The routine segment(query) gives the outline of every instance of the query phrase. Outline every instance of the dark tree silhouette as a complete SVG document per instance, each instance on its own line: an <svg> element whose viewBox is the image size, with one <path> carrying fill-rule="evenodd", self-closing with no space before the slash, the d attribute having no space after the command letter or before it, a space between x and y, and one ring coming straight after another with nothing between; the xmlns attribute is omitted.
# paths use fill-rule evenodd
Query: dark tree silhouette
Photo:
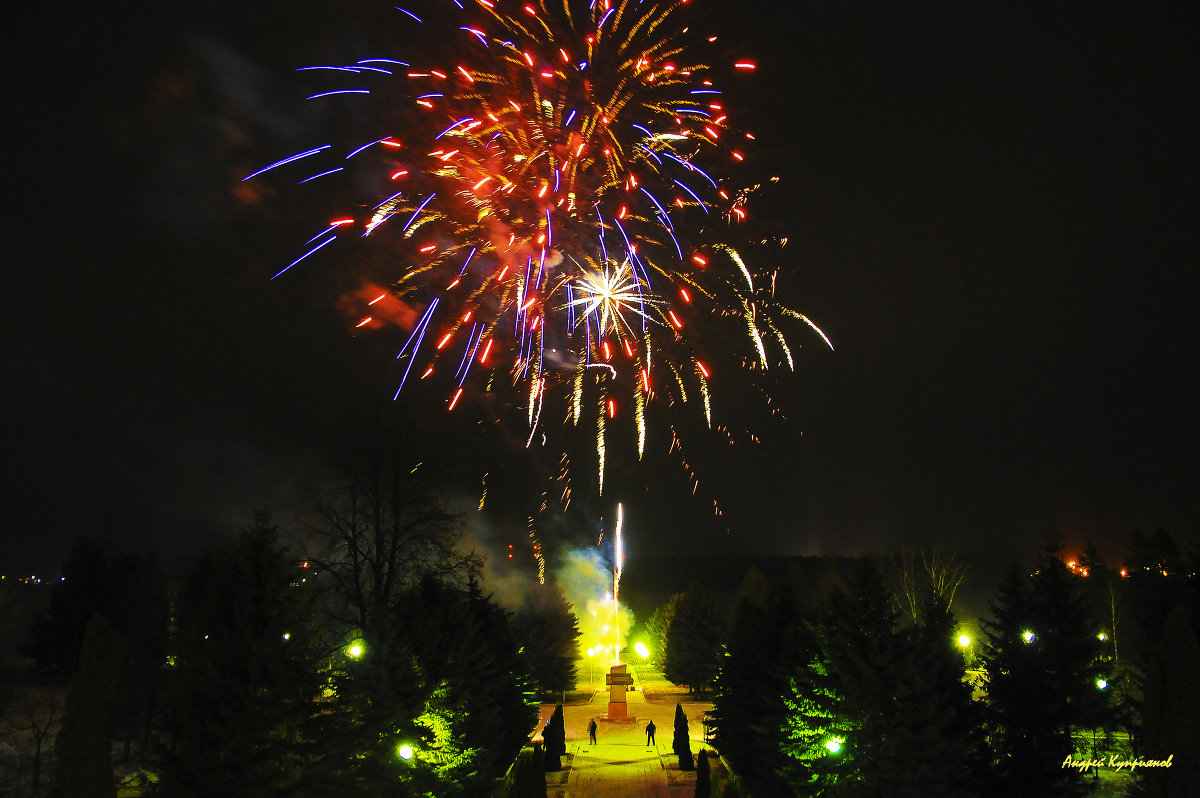
<svg viewBox="0 0 1200 798"><path fill-rule="evenodd" d="M668 629L665 654L664 674L673 683L687 686L692 693L702 692L715 678L718 669L723 631L720 610L709 592L698 585L694 585L679 597Z"/></svg>
<svg viewBox="0 0 1200 798"><path fill-rule="evenodd" d="M296 787L302 750L301 726L314 712L313 701L320 693L320 649L315 631L309 590L297 557L288 554L278 541L278 530L261 514L253 527L197 560L177 598L174 662L167 687L164 728L170 745L162 784L174 796L263 796L291 794Z"/></svg>
<svg viewBox="0 0 1200 798"><path fill-rule="evenodd" d="M390 625L399 617L399 598L428 576L462 586L478 576L482 561L478 555L460 550L461 519L447 511L430 488L419 481L399 451L374 451L365 465L353 470L336 486L316 493L313 528L316 546L307 558L320 574L329 594L328 610L339 627L356 629L373 648L389 645L396 637Z"/></svg>
<svg viewBox="0 0 1200 798"><path fill-rule="evenodd" d="M112 798L116 794L111 761L111 733L113 708L124 650L124 643L102 616L96 614L87 626L79 667L67 696L62 728L55 740L57 766L55 789L59 795L75 798Z"/></svg>
<svg viewBox="0 0 1200 798"><path fill-rule="evenodd" d="M577 618L571 610L560 585L556 581L550 580L546 584L533 591L522 608L516 611L512 620L512 631L521 649L522 658L534 684L543 693L574 690L577 678L577 663L579 656L578 639L580 635Z"/></svg>
<svg viewBox="0 0 1200 798"><path fill-rule="evenodd" d="M566 754L565 739L565 727L562 703L558 703L550 719L543 732L545 772L556 772L562 770L561 757Z"/></svg>
<svg viewBox="0 0 1200 798"><path fill-rule="evenodd" d="M1182 605L1170 614L1164 625L1159 645L1147 669L1137 750L1139 755L1150 760L1164 760L1174 752L1171 767L1138 769L1146 795L1156 798L1172 798L1193 795L1200 780L1200 764L1191 753L1200 750L1200 663L1200 644Z"/></svg>
<svg viewBox="0 0 1200 798"><path fill-rule="evenodd" d="M801 612L790 590L785 588L776 595L763 597L761 605L756 591L743 591L744 598L737 605L721 660L712 712L716 728L716 745L751 791L768 795L788 794L788 782L777 772L786 767L786 758L782 751L784 723L789 711L785 700L790 696L790 679L799 664L813 659L817 639L801 619Z"/></svg>
<svg viewBox="0 0 1200 798"><path fill-rule="evenodd" d="M646 630L652 655L657 662L664 663L669 629L679 599L682 594L675 594L663 605L655 609L646 623Z"/></svg>
<svg viewBox="0 0 1200 798"><path fill-rule="evenodd" d="M711 774L708 754L707 750L703 749L698 754L696 766L696 782L694 794L695 798L709 798L711 791Z"/></svg>
<svg viewBox="0 0 1200 798"><path fill-rule="evenodd" d="M1082 578L1071 573L1060 557L1058 543L1052 536L1044 545L1032 576L1024 579L1013 565L1001 586L998 601L992 605L994 620L984 622L986 636L984 660L988 698L989 748L993 756L995 778L990 784L999 796L1019 789L1029 795L1074 795L1084 791L1080 771L1061 765L1075 751L1074 734L1107 723L1111 717L1108 691L1099 688L1099 679L1112 676L1104 671L1103 647L1097 635L1099 626L1090 613Z"/></svg>
<svg viewBox="0 0 1200 798"><path fill-rule="evenodd" d="M687 718L680 703L677 703L674 719L672 750L678 758L680 770L689 771L695 769L695 764L690 746L689 726Z"/></svg>

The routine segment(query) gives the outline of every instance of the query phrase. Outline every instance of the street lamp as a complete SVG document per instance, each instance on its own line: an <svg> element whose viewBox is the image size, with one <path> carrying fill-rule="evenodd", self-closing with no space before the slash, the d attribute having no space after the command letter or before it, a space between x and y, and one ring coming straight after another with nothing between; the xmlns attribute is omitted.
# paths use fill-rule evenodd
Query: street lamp
<svg viewBox="0 0 1200 798"><path fill-rule="evenodd" d="M842 749L842 745L844 741L842 738L834 737L825 742L825 748L832 754L838 754Z"/></svg>
<svg viewBox="0 0 1200 798"><path fill-rule="evenodd" d="M959 645L964 648L969 648L971 644L971 638L966 634L962 634L956 639Z"/></svg>
<svg viewBox="0 0 1200 798"><path fill-rule="evenodd" d="M397 750L399 757L407 761L412 759L414 752L412 746L408 744L401 744Z"/></svg>

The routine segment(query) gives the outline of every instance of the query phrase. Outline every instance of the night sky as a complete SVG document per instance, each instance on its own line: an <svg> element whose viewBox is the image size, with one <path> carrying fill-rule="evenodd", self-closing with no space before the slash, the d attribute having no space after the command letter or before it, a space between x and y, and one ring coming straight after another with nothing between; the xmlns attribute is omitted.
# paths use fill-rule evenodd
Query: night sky
<svg viewBox="0 0 1200 798"><path fill-rule="evenodd" d="M753 57L759 68L737 100L739 119L762 143L761 173L782 178L749 207L787 237L780 291L831 335L836 352L796 330L797 371L771 388L788 421L764 427L762 447L719 452L701 436L693 458L702 465L700 499L660 452L597 502L580 501L574 521L545 525L549 551L588 542L618 499L629 501L631 552L759 555L879 552L903 542L943 542L979 563L1025 556L1049 527L1076 545L1092 537L1118 559L1130 532L1162 527L1182 541L1195 541L1200 524L1200 437L1196 422L1197 348L1197 51L1180 9L1092 3L1086 9L994 3L770 3L748 0L712 16L732 53ZM386 428L447 470L468 463L447 486L466 507L479 499L479 470L492 474L482 544L519 543L538 490L505 484L554 467L521 450L526 429L494 433L485 445L446 421L441 405L391 401L396 330L358 336L337 304L347 284L336 257L270 283L326 211L301 191L247 195L240 176L312 143L312 130L335 122L306 106L292 69L378 35L371 13L392 3L69 3L16 26L24 41L9 52L5 325L3 573L53 569L83 532L130 550L153 544L169 561L185 559L215 535L245 526L260 507L289 523L298 518L310 487ZM715 385L715 415L737 417L759 398L736 374ZM714 520L707 495L717 495L726 515Z"/></svg>

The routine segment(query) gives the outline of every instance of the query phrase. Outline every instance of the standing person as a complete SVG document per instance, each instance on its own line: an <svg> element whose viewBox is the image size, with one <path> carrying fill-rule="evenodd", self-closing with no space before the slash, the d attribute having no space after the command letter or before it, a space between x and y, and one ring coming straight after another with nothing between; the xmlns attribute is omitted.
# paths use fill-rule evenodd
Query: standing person
<svg viewBox="0 0 1200 798"><path fill-rule="evenodd" d="M597 725L594 719L592 719L589 724L588 728L590 743L593 744L597 744L597 739L596 735L597 731Z"/></svg>
<svg viewBox="0 0 1200 798"><path fill-rule="evenodd" d="M651 720L647 725L645 729L647 736L647 746L651 746L655 744L655 734L656 728L654 722Z"/></svg>

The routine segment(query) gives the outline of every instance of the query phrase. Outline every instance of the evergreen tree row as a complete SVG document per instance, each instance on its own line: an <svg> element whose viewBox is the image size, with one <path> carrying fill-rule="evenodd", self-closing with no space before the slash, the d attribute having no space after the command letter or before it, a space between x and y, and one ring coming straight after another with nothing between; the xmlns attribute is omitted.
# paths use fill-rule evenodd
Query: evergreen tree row
<svg viewBox="0 0 1200 798"><path fill-rule="evenodd" d="M1200 658L1196 568L1163 533L1134 537L1124 575L1110 569L1090 545L1080 563L1066 564L1055 541L1047 543L1027 573L1012 567L995 595L972 671L944 590L931 577L916 600L882 572L887 561L863 558L849 574L817 586L783 583L771 589L755 569L748 573L719 648L713 712L717 746L752 796L1071 796L1096 790L1101 768L1069 765L1087 760L1162 759L1175 753L1171 768L1142 768L1130 787L1137 795L1190 796L1200 774L1191 751L1200 750ZM683 593L673 603L687 606Z"/></svg>
<svg viewBox="0 0 1200 798"><path fill-rule="evenodd" d="M71 555L47 611L33 627L31 653L41 679L71 681L49 777L58 796L115 796L113 740L142 771L142 783L164 797L307 795L470 796L490 794L519 753L536 721L536 692L573 687L578 625L559 589L552 585L513 615L484 593L478 579L479 559L458 549L456 521L409 484L353 484L324 503L324 523L315 553L302 555L282 542L277 528L263 515L250 529L207 550L176 589L169 589L153 556L114 556L85 539Z"/></svg>

